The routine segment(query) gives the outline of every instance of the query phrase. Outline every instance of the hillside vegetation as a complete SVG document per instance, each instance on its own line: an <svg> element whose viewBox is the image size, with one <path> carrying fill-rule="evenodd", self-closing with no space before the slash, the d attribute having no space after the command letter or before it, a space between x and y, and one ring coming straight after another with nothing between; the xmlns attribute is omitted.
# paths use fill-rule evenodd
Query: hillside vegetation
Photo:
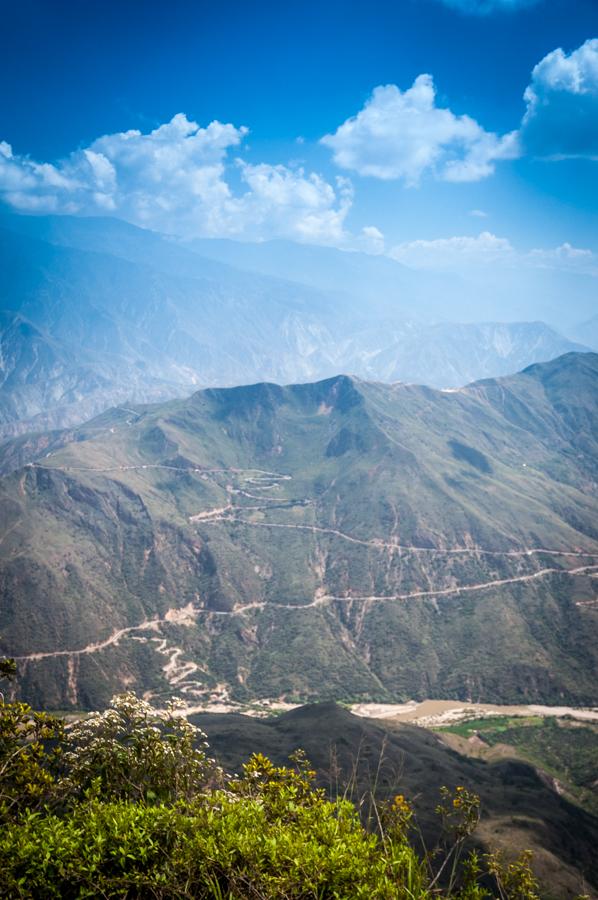
<svg viewBox="0 0 598 900"><path fill-rule="evenodd" d="M179 693L193 709L215 701L241 704L266 698L396 700L431 696L491 701L596 704L597 665L595 577L598 566L596 483L598 479L598 356L572 353L509 378L479 382L453 393L414 386L370 384L345 377L284 388L268 384L198 392L189 399L156 406L116 408L78 429L2 447L5 468L26 463L0 482L0 651L18 658L21 696L46 708L102 708L115 690L133 686L160 701Z"/></svg>
<svg viewBox="0 0 598 900"><path fill-rule="evenodd" d="M480 758L497 759L511 751L520 758L529 760L555 779L556 789L575 799L593 813L598 814L598 726L593 723L583 724L579 721L546 717L531 717L527 719L506 716L469 720L461 723L440 728L438 733L455 735L465 739ZM457 749L463 749L465 745L459 742Z"/></svg>
<svg viewBox="0 0 598 900"><path fill-rule="evenodd" d="M171 709L160 713L130 693L114 699L109 709L65 728L62 721L30 710L26 705L0 703L0 833L1 896L9 898L92 897L204 898L208 900L302 900L328 898L376 898L424 900L433 897L472 900L495 897L504 900L538 900L537 885L526 851L510 862L497 853L468 850L465 845L479 823L479 798L463 786L441 789L437 810L442 829L438 844L422 854L415 850L416 833L412 806L402 793L383 804L371 796L370 814L364 824L348 798L329 799L312 783L315 775L301 752L294 754L291 767L276 766L259 752L245 764L241 775L227 777L206 754L206 743L200 731Z"/></svg>
<svg viewBox="0 0 598 900"><path fill-rule="evenodd" d="M462 784L480 798L481 819L473 836L479 849L497 849L513 860L524 846L533 852L533 870L552 896L572 897L598 884L598 862L595 851L598 840L598 820L591 804L582 809L571 793L558 786L547 765L537 758L529 763L514 751L474 757L471 746L447 746L444 732L437 733L415 726L358 717L336 704L324 703L301 707L265 720L237 714L198 714L189 718L206 733L214 756L227 772L238 772L250 753L259 751L278 765L286 765L295 748L302 747L317 773L316 781L331 797L347 792L368 816L371 810L371 793L382 803L401 793L412 800L419 830L427 847L434 847L440 838L440 824L434 812L443 786L453 792ZM584 756L571 747L568 758L581 768ZM590 773L592 762L586 755L586 773ZM564 782L562 764L557 773ZM596 778L596 759L592 764Z"/></svg>

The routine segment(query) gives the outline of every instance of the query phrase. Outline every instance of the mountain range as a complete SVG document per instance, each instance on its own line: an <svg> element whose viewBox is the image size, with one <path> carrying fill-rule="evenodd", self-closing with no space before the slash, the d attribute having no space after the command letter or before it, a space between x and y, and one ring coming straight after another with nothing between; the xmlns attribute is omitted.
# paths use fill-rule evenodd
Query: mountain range
<svg viewBox="0 0 598 900"><path fill-rule="evenodd" d="M476 379L508 374L533 363L592 346L592 328L576 332L577 343L556 330L586 320L595 308L595 297L584 288L567 305L545 302L552 324L539 321L536 306L517 293L512 309L481 291L474 295L455 277L415 271L388 258L281 242L246 244L214 240L186 243L112 219L5 215L0 216L0 270L2 274L2 306L0 310L0 438L78 424L118 403L161 400L188 395L196 387L237 385L269 380L280 383L313 381L348 371L363 379L423 383L437 387L457 387Z"/></svg>
<svg viewBox="0 0 598 900"><path fill-rule="evenodd" d="M415 385L370 383L345 376L285 387L269 384L202 390L185 400L113 408L80 428L12 440L1 447L0 520L0 652L19 658L21 695L42 706L58 708L101 707L115 690L130 686L159 701L178 693L192 709L219 702L242 704L270 699L402 700L427 696L512 702L596 704L597 667L595 574L598 570L597 463L598 354L571 353L511 376L444 391Z"/></svg>

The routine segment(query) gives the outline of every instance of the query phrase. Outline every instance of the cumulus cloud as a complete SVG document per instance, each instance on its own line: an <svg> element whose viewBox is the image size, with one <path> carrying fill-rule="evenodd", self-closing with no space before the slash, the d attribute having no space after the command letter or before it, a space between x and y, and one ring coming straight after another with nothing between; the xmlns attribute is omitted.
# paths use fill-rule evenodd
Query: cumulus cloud
<svg viewBox="0 0 598 900"><path fill-rule="evenodd" d="M534 249L526 251L517 250L507 238L499 237L485 230L477 236L455 236L430 240L418 240L402 243L391 248L387 254L401 263L417 269L462 270L497 264L507 265L511 267L552 268L598 275L598 254L588 249L577 248L566 242L555 249Z"/></svg>
<svg viewBox="0 0 598 900"><path fill-rule="evenodd" d="M303 168L290 169L282 165L259 164L253 165L237 160L242 179L249 189L241 197L231 200L228 205L228 211L231 217L228 226L231 234L238 228L244 234L252 232L262 237L287 236L313 243L339 243L345 239L344 222L353 202L353 190L351 182L345 178L338 177L333 186L318 174L305 172Z"/></svg>
<svg viewBox="0 0 598 900"><path fill-rule="evenodd" d="M423 174L428 172L445 181L475 181L492 174L496 160L514 158L520 155L516 131L502 137L487 131L468 115L457 116L451 110L436 106L435 86L431 75L423 74L417 77L411 88L403 92L395 85L380 86L375 89L363 109L340 125L334 134L326 135L320 141L333 151L334 160L339 167L384 180L402 179L409 185L417 185Z"/></svg>
<svg viewBox="0 0 598 900"><path fill-rule="evenodd" d="M502 12L515 11L535 5L542 0L439 0L445 5L464 14L480 15L482 16L491 14L495 12Z"/></svg>
<svg viewBox="0 0 598 900"><path fill-rule="evenodd" d="M533 69L531 82L523 95L527 105L521 128L521 140L527 151L536 155L558 159L582 157L598 160L598 39L590 39L568 55L560 48L548 53Z"/></svg>
<svg viewBox="0 0 598 900"><path fill-rule="evenodd" d="M252 239L283 237L325 243L338 243L344 239L344 221L352 202L352 186L346 178L339 178L332 185L319 175L295 168L265 164L253 165L230 157L230 153L241 145L248 129L215 121L203 128L179 113L171 120L147 134L134 130L103 136L56 164L40 163L24 156L14 155L8 143L0 142L0 196L10 205L22 211L51 212L94 215L110 213L138 225L185 236L234 236ZM235 165L241 182L241 189L234 192L228 174Z"/></svg>

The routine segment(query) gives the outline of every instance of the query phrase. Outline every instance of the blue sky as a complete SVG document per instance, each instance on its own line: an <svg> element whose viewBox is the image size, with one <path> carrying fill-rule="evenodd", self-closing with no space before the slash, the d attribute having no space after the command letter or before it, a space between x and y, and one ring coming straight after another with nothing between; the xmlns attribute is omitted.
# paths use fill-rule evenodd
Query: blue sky
<svg viewBox="0 0 598 900"><path fill-rule="evenodd" d="M0 112L0 197L18 211L116 215L142 225L191 237L199 235L255 239L282 237L388 253L411 265L468 265L496 257L598 269L598 39L598 4L593 0L356 0L349 2L170 2L23 0L16 4L0 0L3 26L0 42L0 69L4 85Z"/></svg>

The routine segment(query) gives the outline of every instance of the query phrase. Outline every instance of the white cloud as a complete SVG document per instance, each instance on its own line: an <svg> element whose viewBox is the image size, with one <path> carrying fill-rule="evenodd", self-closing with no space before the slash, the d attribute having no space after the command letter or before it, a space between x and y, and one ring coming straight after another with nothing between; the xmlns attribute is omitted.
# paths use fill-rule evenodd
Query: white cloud
<svg viewBox="0 0 598 900"><path fill-rule="evenodd" d="M543 157L562 158L585 157L598 160L598 39L590 39L568 55L560 48L548 53L533 69L531 82L524 94L527 107L522 123L521 132L522 141L527 151Z"/></svg>
<svg viewBox="0 0 598 900"><path fill-rule="evenodd" d="M428 268L451 269L473 264L483 264L512 256L514 250L508 239L499 237L486 231L476 237L466 236L457 236L432 240L417 240L400 244L392 248L388 253L392 258L415 268Z"/></svg>
<svg viewBox="0 0 598 900"><path fill-rule="evenodd" d="M430 171L438 178L449 181L475 181L492 174L496 160L513 158L519 155L517 135L513 133L501 137L486 131L468 115L457 116L449 109L436 106L436 92L431 74L422 74L416 78L411 88L403 92L394 84L376 87L363 108L353 117L348 119L332 134L321 139L322 143L333 151L335 163L342 168L385 180L402 179L409 185L416 185L424 173Z"/></svg>
<svg viewBox="0 0 598 900"><path fill-rule="evenodd" d="M361 233L356 242L356 247L368 253L375 255L379 255L383 253L385 249L385 238L383 233L376 226L371 225L362 227Z"/></svg>
<svg viewBox="0 0 598 900"><path fill-rule="evenodd" d="M588 249L576 248L567 242L554 249L534 249L526 251L517 250L507 238L499 237L485 230L477 236L455 236L430 240L417 240L397 245L389 250L388 255L400 262L413 268L464 271L478 267L498 264L512 267L547 268L580 272L598 276L598 254Z"/></svg>
<svg viewBox="0 0 598 900"><path fill-rule="evenodd" d="M243 181L250 188L244 195L229 202L227 208L230 218L228 225L229 233L234 233L237 228L245 235L252 233L261 237L287 236L313 243L340 243L345 239L344 220L352 204L353 192L350 180L338 177L334 187L319 175L312 173L306 174L302 168L292 170L284 166L264 164L251 165L239 160L238 163Z"/></svg>
<svg viewBox="0 0 598 900"><path fill-rule="evenodd" d="M547 91L562 90L576 94L587 94L596 92L598 80L598 39L588 40L568 56L559 48L546 55L535 67L532 73L532 85L527 89L531 100L539 100L538 95Z"/></svg>
<svg viewBox="0 0 598 900"><path fill-rule="evenodd" d="M476 218L486 218L488 217L488 213L482 210L478 209L474 209L470 210L469 215Z"/></svg>
<svg viewBox="0 0 598 900"><path fill-rule="evenodd" d="M481 15L487 15L497 12L514 12L520 9L533 6L541 0L439 0L444 4L458 11L466 14Z"/></svg>
<svg viewBox="0 0 598 900"><path fill-rule="evenodd" d="M257 239L279 236L324 243L337 243L345 240L344 221L352 202L352 187L346 178L340 178L332 185L319 175L280 165L252 164L228 158L231 150L240 146L248 129L214 121L203 129L179 113L171 121L146 134L135 130L103 136L55 164L39 163L27 157L13 155L9 144L0 142L0 196L13 207L28 211L115 215L142 226L185 236L232 236ZM233 191L228 177L230 165L236 165L241 181L241 191Z"/></svg>
<svg viewBox="0 0 598 900"><path fill-rule="evenodd" d="M598 255L589 249L575 248L570 243L566 242L554 249L533 249L526 255L529 262L536 267L566 269L570 271L578 271L593 275L598 277Z"/></svg>

